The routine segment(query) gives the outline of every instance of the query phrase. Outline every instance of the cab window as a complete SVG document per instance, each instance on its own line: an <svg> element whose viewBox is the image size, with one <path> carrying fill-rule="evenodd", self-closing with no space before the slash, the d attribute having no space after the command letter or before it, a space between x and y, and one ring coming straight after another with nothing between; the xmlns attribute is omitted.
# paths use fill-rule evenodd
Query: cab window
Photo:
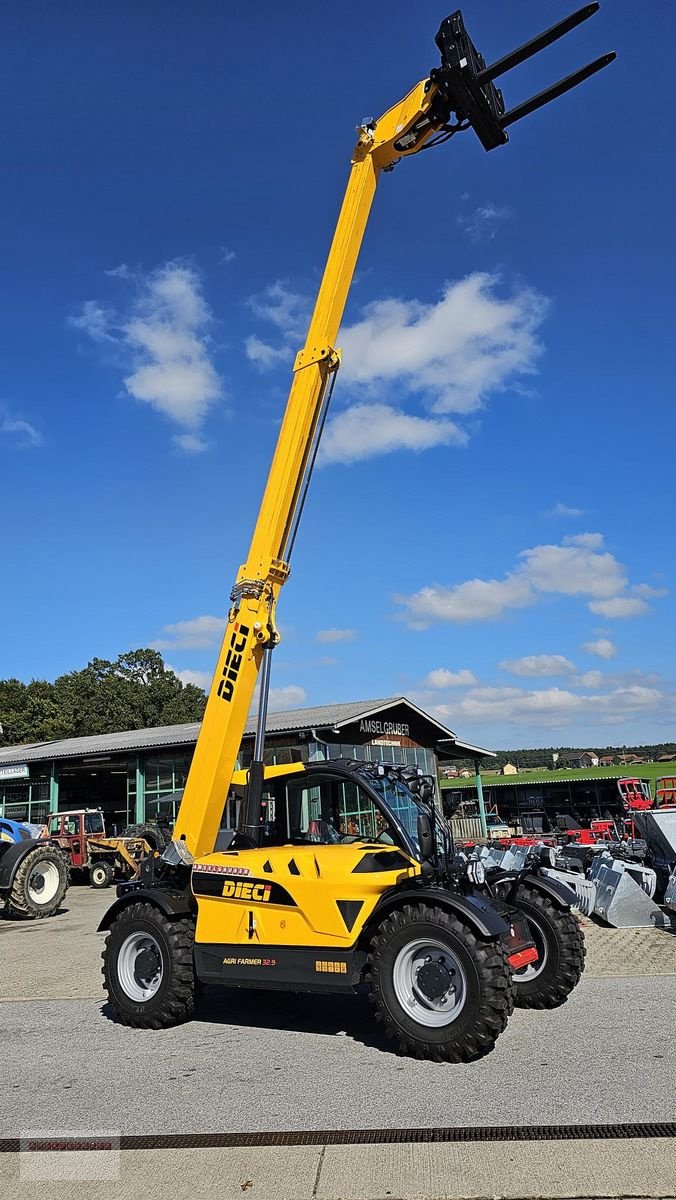
<svg viewBox="0 0 676 1200"><path fill-rule="evenodd" d="M76 816L68 816L64 818L64 824L63 831L66 836L73 836L79 834L79 818Z"/></svg>
<svg viewBox="0 0 676 1200"><path fill-rule="evenodd" d="M104 831L104 825L102 816L99 812L85 814L85 832L88 834L102 834Z"/></svg>
<svg viewBox="0 0 676 1200"><path fill-rule="evenodd" d="M283 809L285 841L324 844L344 843L359 840L372 842L379 841L391 844L395 841L388 823L367 793L354 782L328 777L314 777L312 782L299 780L286 783Z"/></svg>

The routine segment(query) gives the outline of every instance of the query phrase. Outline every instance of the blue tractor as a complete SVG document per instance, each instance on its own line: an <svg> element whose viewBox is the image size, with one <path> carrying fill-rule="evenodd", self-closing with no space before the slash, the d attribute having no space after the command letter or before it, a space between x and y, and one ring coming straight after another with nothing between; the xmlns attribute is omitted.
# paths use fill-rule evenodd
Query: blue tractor
<svg viewBox="0 0 676 1200"><path fill-rule="evenodd" d="M34 919L52 915L58 910L66 893L68 882L68 865L63 854L47 841L40 839L38 827L0 817L0 903L11 916L20 919Z"/></svg>

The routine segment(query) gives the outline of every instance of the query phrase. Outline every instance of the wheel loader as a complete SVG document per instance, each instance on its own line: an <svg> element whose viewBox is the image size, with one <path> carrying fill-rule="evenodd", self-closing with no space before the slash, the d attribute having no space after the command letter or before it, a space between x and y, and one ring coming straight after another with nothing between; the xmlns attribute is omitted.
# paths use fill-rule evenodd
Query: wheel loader
<svg viewBox="0 0 676 1200"><path fill-rule="evenodd" d="M103 957L104 984L111 1004L124 1023L157 1029L191 1017L198 984L343 993L366 987L383 1029L410 1055L448 1062L470 1061L490 1051L507 1022L520 987L525 1002L538 991L546 1002L559 1004L579 978L583 961L582 937L569 911L570 892L538 876L537 865L490 882L481 863L456 856L429 780L400 766L344 760L265 767L265 736L272 653L281 639L276 624L276 603L285 581L340 362L338 332L378 181L401 161L472 128L487 151L508 143L507 128L605 67L615 55L605 55L509 111L493 81L555 41L598 10L594 2L491 65L475 50L459 11L444 20L435 39L441 62L381 117L360 123L345 196L305 342L295 358L291 390L248 555L235 580L224 638L170 847L142 863L140 880L120 885L117 899L99 927L108 932ZM237 772L237 756L256 685L260 696L253 760L247 772ZM244 789L237 831L219 831L224 805L231 787ZM409 243L424 216L424 202L411 220ZM318 608L326 580L317 585Z"/></svg>

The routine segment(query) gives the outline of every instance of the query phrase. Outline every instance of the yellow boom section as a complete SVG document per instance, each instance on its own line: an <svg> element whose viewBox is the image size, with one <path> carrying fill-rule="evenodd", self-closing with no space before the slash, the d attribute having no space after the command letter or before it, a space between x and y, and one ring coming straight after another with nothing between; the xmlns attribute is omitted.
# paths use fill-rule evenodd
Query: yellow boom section
<svg viewBox="0 0 676 1200"><path fill-rule="evenodd" d="M280 640L275 625L275 608L279 592L290 571L285 556L315 438L327 386L340 361L335 344L381 170L389 168L399 157L417 152L440 125L427 117L437 89L425 79L373 125L362 127L353 157L349 180L305 344L296 357L290 393L247 560L240 569L232 596L233 601L197 744L176 823L174 838L183 840L193 858L212 852L265 649Z"/></svg>

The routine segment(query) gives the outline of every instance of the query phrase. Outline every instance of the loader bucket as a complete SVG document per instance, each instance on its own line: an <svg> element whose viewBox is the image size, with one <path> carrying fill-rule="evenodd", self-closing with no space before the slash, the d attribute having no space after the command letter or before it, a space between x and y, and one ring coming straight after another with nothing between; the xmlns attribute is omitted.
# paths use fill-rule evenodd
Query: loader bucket
<svg viewBox="0 0 676 1200"><path fill-rule="evenodd" d="M601 865L596 874L596 887L597 891L594 913L614 928L661 927L668 927L670 923L666 915L650 898L632 875L624 869L613 869L624 865L613 859L612 865Z"/></svg>
<svg viewBox="0 0 676 1200"><path fill-rule="evenodd" d="M576 896L575 908L587 916L591 916L594 910L597 889L596 882L587 878L581 873L564 871L551 868L544 868L543 873L547 876L564 884L572 890Z"/></svg>

